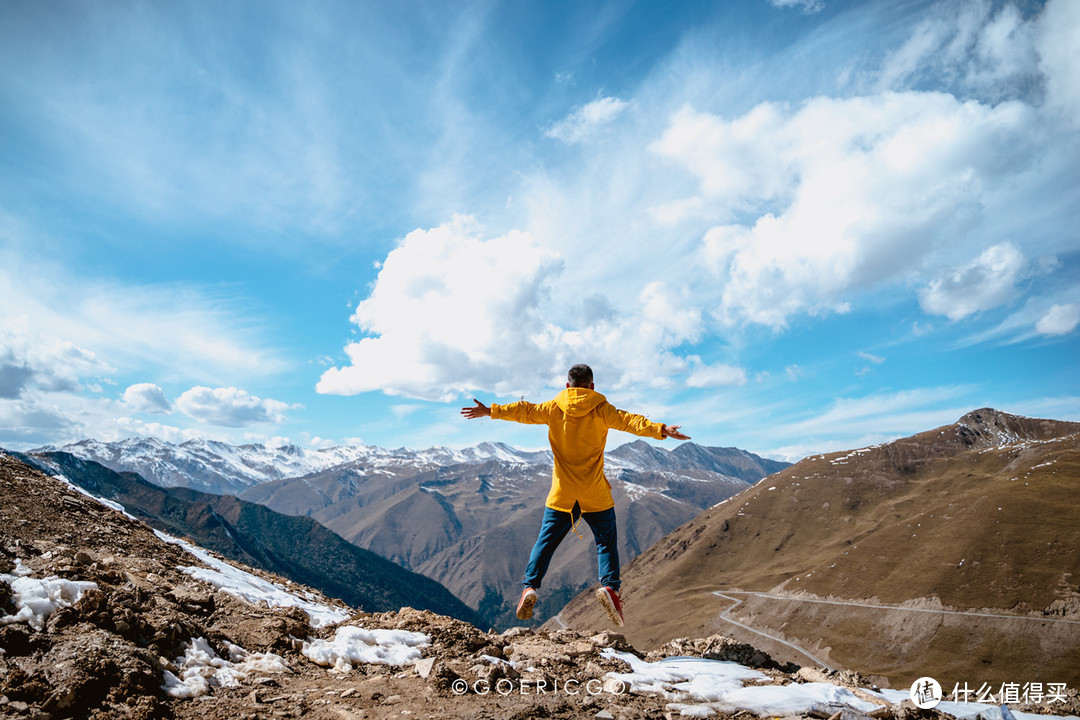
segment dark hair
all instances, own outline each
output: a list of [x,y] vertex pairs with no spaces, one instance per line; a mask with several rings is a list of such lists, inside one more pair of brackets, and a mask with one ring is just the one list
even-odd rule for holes
[[568,380],[571,387],[587,387],[593,383],[593,373],[590,367],[584,364],[576,364],[568,371]]

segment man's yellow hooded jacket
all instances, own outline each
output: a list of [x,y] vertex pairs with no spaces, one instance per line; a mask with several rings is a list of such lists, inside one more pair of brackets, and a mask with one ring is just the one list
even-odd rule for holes
[[546,424],[549,428],[548,436],[554,457],[552,485],[545,506],[570,513],[576,501],[582,512],[599,512],[613,507],[611,487],[604,474],[604,453],[608,429],[615,429],[646,437],[663,438],[662,423],[654,423],[642,416],[617,409],[601,394],[588,388],[570,387],[561,392],[552,400],[538,404],[522,401],[504,405],[491,404],[491,418],[530,424]]

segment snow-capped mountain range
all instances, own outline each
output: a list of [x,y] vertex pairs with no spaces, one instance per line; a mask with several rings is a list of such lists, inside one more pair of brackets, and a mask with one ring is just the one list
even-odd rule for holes
[[372,469],[408,466],[421,470],[441,466],[477,463],[492,460],[523,464],[550,463],[550,453],[521,451],[500,443],[486,443],[460,450],[438,447],[421,450],[387,449],[375,446],[341,446],[324,449],[307,449],[294,445],[271,447],[261,444],[236,445],[199,439],[175,444],[151,437],[139,437],[116,442],[104,442],[90,439],[60,447],[48,446],[31,451],[32,453],[58,451],[69,453],[82,459],[95,461],[118,472],[134,472],[162,487],[186,487],[218,494],[237,494],[262,483],[285,478],[306,476],[346,464],[361,464]]
[[[308,476],[341,466],[362,466],[370,472],[382,470],[399,471],[406,468],[420,472],[437,468],[491,462],[537,466],[551,466],[550,451],[523,451],[501,443],[487,442],[460,450],[437,446],[420,450],[404,448],[387,449],[376,446],[342,446],[323,449],[307,449],[294,445],[271,447],[260,444],[235,445],[198,439],[176,445],[150,436],[114,442],[104,442],[90,439],[60,447],[46,446],[30,453],[62,451],[86,460],[92,460],[118,472],[134,472],[162,487],[186,487],[218,494],[239,494],[257,485],[277,480]],[[751,453],[733,448],[711,448],[685,442],[672,450],[660,449],[641,440],[618,447],[605,455],[608,472],[701,470],[743,479],[757,479],[788,465],[761,458]]]

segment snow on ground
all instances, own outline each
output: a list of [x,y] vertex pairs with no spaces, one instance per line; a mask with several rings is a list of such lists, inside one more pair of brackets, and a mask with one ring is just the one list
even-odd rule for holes
[[72,581],[53,576],[39,579],[29,577],[33,572],[21,564],[21,559],[16,558],[15,567],[12,574],[0,574],[0,580],[8,584],[12,590],[12,599],[16,608],[15,614],[0,617],[0,625],[25,622],[38,631],[42,630],[48,617],[58,609],[72,605],[79,600],[87,590],[99,588],[94,582]]
[[333,640],[316,639],[303,644],[301,653],[319,665],[332,665],[334,670],[341,672],[350,672],[353,663],[400,665],[412,664],[421,658],[420,648],[430,645],[430,637],[423,633],[400,630],[366,629],[354,626],[340,626]]
[[238,645],[225,643],[231,658],[227,660],[218,656],[205,639],[200,637],[191,639],[183,656],[176,659],[179,676],[168,670],[164,672],[165,684],[161,687],[168,695],[178,698],[190,698],[208,694],[211,687],[236,687],[251,674],[258,673],[266,674],[288,672],[289,668],[284,658],[273,653],[251,653]]
[[65,476],[58,474],[50,476],[54,479],[65,484],[73,491],[81,494],[109,508],[120,512],[130,519],[138,521],[134,516],[127,512],[125,508],[121,504],[114,501],[97,496],[69,480]]
[[[850,688],[821,682],[795,683],[781,686],[770,684],[768,676],[734,662],[685,657],[669,657],[657,662],[647,662],[629,653],[608,648],[602,651],[602,656],[624,660],[632,667],[628,673],[609,672],[606,677],[622,683],[627,691],[646,694],[658,694],[670,700],[668,709],[690,717],[709,717],[720,712],[749,711],[761,717],[779,717],[808,714],[814,709],[832,713],[848,707],[865,713],[877,708],[875,704],[856,695]],[[981,714],[985,717],[1001,716],[997,706],[983,703],[965,702],[941,702],[936,709],[956,718],[972,718]],[[863,690],[863,694],[881,698],[885,702],[897,704],[910,698],[908,690]],[[1045,720],[1046,715],[1013,711],[1016,720]],[[744,686],[746,680],[767,683]],[[1061,720],[1080,720],[1074,716],[1067,716]]]
[[623,488],[630,501],[634,502],[650,494],[660,494],[656,490],[640,485],[624,481],[623,482]]
[[176,568],[194,578],[210,584],[234,596],[256,605],[264,605],[268,607],[298,607],[308,613],[312,627],[320,627],[343,621],[351,615],[346,609],[332,607],[300,596],[278,585],[253,575],[214,557],[202,548],[154,529],[154,534],[164,541],[181,547],[209,567],[181,566]]

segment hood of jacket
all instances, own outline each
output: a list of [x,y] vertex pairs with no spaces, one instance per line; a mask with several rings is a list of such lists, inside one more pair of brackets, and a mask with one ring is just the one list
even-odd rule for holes
[[593,390],[587,388],[571,387],[565,389],[554,398],[557,405],[570,417],[582,417],[590,412],[606,400],[605,396]]

